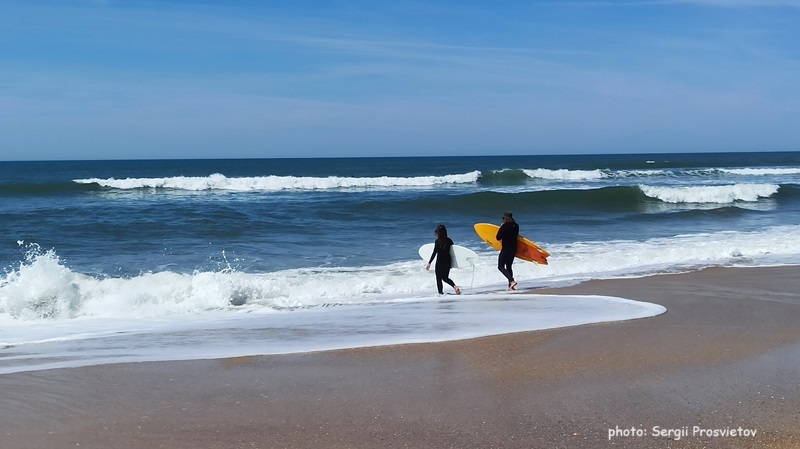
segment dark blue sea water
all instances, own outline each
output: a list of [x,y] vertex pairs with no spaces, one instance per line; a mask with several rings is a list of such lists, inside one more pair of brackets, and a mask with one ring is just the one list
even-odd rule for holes
[[71,268],[90,275],[126,276],[167,270],[184,273],[217,269],[235,260],[237,270],[256,273],[303,267],[356,267],[385,264],[415,258],[417,247],[430,240],[434,226],[444,222],[457,243],[479,245],[471,226],[477,222],[498,223],[503,210],[513,211],[526,236],[546,246],[592,241],[637,240],[726,231],[747,232],[800,223],[800,153],[692,154],[496,157],[120,161],[0,163],[0,265],[10,267],[22,259],[18,240],[54,250]]
[[[517,261],[517,278],[524,289],[585,279],[698,269],[706,266],[790,264],[800,263],[800,152],[771,153],[602,155],[568,156],[206,160],[0,162],[0,324],[14,333],[0,334],[0,343],[13,348],[35,341],[61,341],[84,321],[105,317],[142,330],[142,320],[170,317],[170,327],[209,313],[220,313],[227,319],[241,312],[256,313],[405,300],[435,293],[432,275],[424,271],[416,249],[432,240],[435,226],[445,223],[454,242],[478,252],[482,261],[473,270],[452,272],[466,292],[495,291],[506,283],[494,266],[496,253],[478,239],[471,226],[479,222],[499,223],[503,211],[512,211],[524,235],[552,253],[548,267]],[[63,325],[64,332],[41,334],[42,323]]]

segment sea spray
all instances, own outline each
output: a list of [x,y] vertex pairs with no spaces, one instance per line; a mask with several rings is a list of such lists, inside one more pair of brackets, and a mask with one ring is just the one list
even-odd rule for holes
[[7,269],[4,279],[0,283],[0,314],[5,314],[18,319],[50,319],[69,318],[75,316],[81,304],[81,297],[78,286],[79,280],[77,275],[65,267],[53,250],[44,251],[37,243],[27,244],[19,240],[18,244],[25,250],[24,260],[15,268]]

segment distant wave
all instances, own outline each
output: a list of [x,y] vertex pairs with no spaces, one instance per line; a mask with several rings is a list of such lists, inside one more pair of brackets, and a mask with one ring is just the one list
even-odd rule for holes
[[683,208],[696,206],[705,210],[709,207],[727,206],[758,201],[766,198],[792,200],[800,195],[800,189],[787,185],[781,186],[769,184],[737,184],[720,186],[667,187],[638,185],[575,189],[559,189],[508,193],[485,191],[440,200],[432,199],[423,202],[415,200],[413,207],[433,211],[446,207],[453,207],[475,211],[505,209],[523,211],[529,206],[537,210],[557,211],[610,212],[628,212],[659,211],[668,210],[671,205]]
[[486,185],[520,185],[524,184],[530,180],[530,178],[523,170],[513,169],[505,169],[501,170],[497,170],[485,171],[481,173],[480,183]]
[[668,203],[704,203],[727,204],[739,201],[748,202],[758,201],[759,199],[774,196],[779,190],[781,186],[772,184],[735,184],[733,185],[706,186],[671,187],[639,186],[646,196]]
[[218,173],[204,177],[131,178],[124,179],[106,178],[77,179],[73,181],[80,184],[95,184],[102,187],[125,190],[144,189],[169,189],[195,191],[219,190],[224,191],[273,191],[296,190],[321,190],[359,188],[426,187],[440,185],[474,183],[480,178],[480,171],[474,171],[469,173],[452,175],[409,177],[339,177],[335,176],[323,177],[272,176],[254,177],[236,177],[230,178]]
[[69,194],[90,191],[96,191],[100,187],[96,185],[80,185],[73,182],[54,182],[52,183],[10,183],[0,184],[0,196],[27,196],[48,195]]
[[720,169],[718,170],[724,173],[728,173],[737,175],[750,176],[754,175],[758,176],[779,175],[787,175],[800,174],[800,168],[744,168],[742,169]]
[[[326,177],[272,176],[248,177],[230,177],[217,173],[208,176],[196,177],[181,176],[158,178],[99,178],[75,179],[74,183],[121,190],[150,189],[166,189],[196,191],[274,191],[297,190],[320,190],[368,188],[421,187],[478,183],[485,185],[518,186],[537,181],[556,182],[568,182],[614,180],[640,180],[645,183],[648,178],[669,178],[719,176],[775,176],[800,174],[800,168],[743,168],[739,169],[707,168],[682,170],[664,169],[557,169],[533,168],[474,171],[468,173],[434,176],[398,177],[383,176],[379,177],[352,177],[332,176]],[[20,185],[0,187],[0,193],[48,193],[47,189],[69,191],[64,185]],[[671,202],[692,202],[669,200],[659,196],[661,200]]]
[[601,170],[591,170],[543,169],[526,169],[522,171],[529,177],[550,180],[563,180],[572,181],[601,179],[609,177],[607,173]]
[[800,168],[786,167],[788,168],[744,168],[738,169],[716,168],[705,168],[680,170],[670,169],[596,169],[589,170],[571,169],[547,169],[543,168],[527,169],[509,169],[497,170],[483,174],[483,180],[492,180],[503,185],[504,179],[509,184],[527,180],[566,181],[589,181],[609,179],[663,178],[724,175],[747,176],[775,176],[800,174]]
[[635,178],[658,176],[673,176],[672,171],[658,170],[617,170],[599,169],[587,170],[553,169],[538,168],[534,169],[510,169],[496,170],[482,173],[481,182],[503,185],[514,185],[524,183],[531,180],[558,181],[572,182],[579,181],[592,181],[608,179]]
[[[517,211],[521,213],[528,207],[541,211],[567,211],[578,210],[582,211],[615,212],[638,211],[648,199],[637,186],[616,186],[591,189],[561,189],[523,192],[505,193],[488,191],[473,193],[459,197],[445,199],[447,207],[453,207],[470,210],[492,210],[505,209]],[[432,210],[437,210],[446,204],[432,203],[425,206]]]
[[[332,176],[322,177],[284,176],[230,177],[217,173],[206,176],[184,176],[141,178],[93,178],[75,179],[70,182],[36,183],[12,183],[0,184],[0,196],[49,195],[69,194],[98,191],[103,189],[134,190],[156,189],[194,191],[232,191],[236,192],[259,191],[324,190],[347,189],[385,189],[405,187],[431,187],[449,185],[479,184],[485,186],[524,186],[538,181],[552,185],[561,182],[568,183],[613,180],[640,182],[646,184],[648,179],[683,178],[692,183],[692,177],[726,177],[734,182],[735,177],[776,176],[790,176],[800,174],[800,167],[775,167],[771,168],[701,168],[680,170],[670,169],[563,169],[531,168],[488,170],[446,175],[400,177],[394,176],[362,177]],[[714,195],[708,195],[707,199],[700,198],[696,201],[689,197],[685,198],[679,193],[658,192],[646,186],[647,196],[663,201],[676,203],[705,202],[726,202],[730,200],[713,199]],[[735,201],[754,201],[743,193],[733,197]]]

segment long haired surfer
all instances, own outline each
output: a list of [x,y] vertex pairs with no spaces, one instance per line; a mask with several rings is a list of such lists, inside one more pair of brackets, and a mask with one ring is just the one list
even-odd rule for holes
[[450,250],[455,243],[448,237],[446,227],[441,224],[436,227],[434,232],[436,237],[432,254],[426,267],[426,270],[430,270],[431,264],[436,257],[436,261],[435,270],[438,293],[443,295],[443,282],[453,287],[457,295],[461,295],[461,290],[449,277],[452,261]]

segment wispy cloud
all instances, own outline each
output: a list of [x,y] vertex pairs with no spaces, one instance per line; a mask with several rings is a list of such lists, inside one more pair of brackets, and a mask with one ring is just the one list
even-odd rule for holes
[[800,0],[664,0],[663,3],[671,3],[731,8],[791,8],[800,9]]
[[551,2],[550,5],[596,7],[625,7],[648,6],[689,5],[728,8],[787,8],[800,9],[800,0],[618,0],[616,1],[559,1]]

